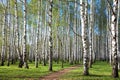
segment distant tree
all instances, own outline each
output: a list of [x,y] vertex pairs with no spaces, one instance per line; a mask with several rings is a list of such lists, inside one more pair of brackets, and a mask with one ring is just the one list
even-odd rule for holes
[[3,31],[2,36],[2,46],[1,59],[1,66],[4,66],[5,59],[6,47],[7,47],[6,44],[6,32],[7,18],[7,14],[6,16],[7,12],[7,5],[6,7],[3,3],[2,7],[3,5],[3,20],[2,33]]
[[89,67],[92,67],[93,57],[93,52],[94,54],[93,49],[93,35],[94,21],[94,3],[93,5],[94,1],[95,0],[91,0],[90,5],[90,21],[89,34],[89,55],[90,53],[89,61]]

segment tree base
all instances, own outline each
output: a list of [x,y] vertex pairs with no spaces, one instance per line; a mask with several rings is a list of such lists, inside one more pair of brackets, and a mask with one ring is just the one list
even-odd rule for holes
[[113,79],[114,78],[118,78],[119,77],[118,70],[119,69],[113,69],[112,74]]

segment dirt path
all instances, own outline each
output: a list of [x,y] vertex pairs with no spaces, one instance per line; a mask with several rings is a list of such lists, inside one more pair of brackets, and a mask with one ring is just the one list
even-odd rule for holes
[[78,66],[74,66],[67,68],[64,69],[56,72],[54,72],[46,76],[39,79],[40,80],[59,80],[59,77],[65,74],[66,73],[67,73],[72,70],[75,69],[79,68],[81,66],[76,65]]

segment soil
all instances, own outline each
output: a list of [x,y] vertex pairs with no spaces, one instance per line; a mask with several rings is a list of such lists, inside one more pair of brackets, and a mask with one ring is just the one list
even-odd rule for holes
[[56,72],[54,72],[46,76],[40,78],[39,80],[59,80],[59,77],[65,74],[74,69],[76,69],[80,67],[79,65],[75,66],[74,66],[67,68],[64,69]]

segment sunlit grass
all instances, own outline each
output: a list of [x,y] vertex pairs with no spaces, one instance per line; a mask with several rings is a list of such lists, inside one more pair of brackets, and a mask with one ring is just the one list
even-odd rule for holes
[[[39,67],[37,68],[36,69],[34,63],[30,63],[29,65],[29,69],[19,68],[18,69],[18,64],[12,65],[8,66],[10,67],[6,66],[0,66],[0,80],[30,80],[28,79],[34,80],[38,80],[39,78],[48,74],[52,72],[49,72],[48,69],[48,63],[47,66],[42,66],[42,64],[39,64]],[[55,62],[53,65],[53,71],[57,71],[62,69],[61,66],[61,64],[56,64]],[[71,66],[67,63],[65,63],[64,66],[64,68],[69,67]]]
[[[120,78],[114,79],[111,77],[112,68],[111,67],[109,64],[110,63],[104,62],[98,62],[97,60],[97,62],[93,64],[92,68],[89,69],[89,71],[90,75],[88,76],[83,76],[83,67],[81,66],[80,68],[73,70],[68,73],[67,73],[59,78],[62,80],[120,80]],[[120,72],[119,73],[120,75]]]

